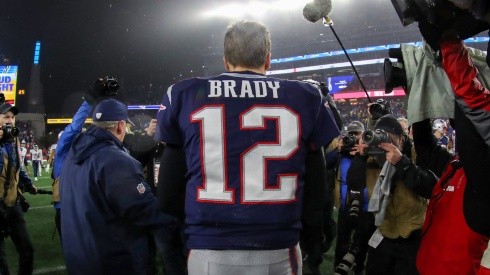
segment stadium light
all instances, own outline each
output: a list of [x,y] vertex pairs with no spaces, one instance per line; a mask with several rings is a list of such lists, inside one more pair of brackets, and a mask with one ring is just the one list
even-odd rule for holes
[[245,1],[238,3],[222,4],[219,6],[203,12],[203,16],[206,18],[213,18],[217,17],[230,18],[241,18],[249,16],[257,18],[261,16],[270,12],[280,11],[299,10],[301,11],[305,4],[312,0],[297,0],[293,1],[289,0],[278,0],[274,1],[253,1],[245,2]]

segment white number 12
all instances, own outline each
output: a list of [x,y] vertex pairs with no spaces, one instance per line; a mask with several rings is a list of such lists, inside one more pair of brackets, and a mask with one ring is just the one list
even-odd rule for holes
[[[277,161],[289,159],[299,148],[300,136],[300,116],[285,106],[267,105],[258,105],[240,114],[239,122],[241,130],[264,130],[266,126],[266,120],[277,120],[276,142],[257,142],[240,154],[240,168],[241,204],[273,203],[286,203],[296,201],[297,173],[285,173],[279,174],[277,187],[271,187],[267,182],[267,162],[271,160]],[[200,123],[201,131],[201,151],[203,187],[198,189],[197,200],[202,202],[223,203],[231,204],[235,203],[234,190],[228,187],[228,178],[226,150],[226,142],[225,107],[221,105],[208,105],[191,114],[191,122]]]

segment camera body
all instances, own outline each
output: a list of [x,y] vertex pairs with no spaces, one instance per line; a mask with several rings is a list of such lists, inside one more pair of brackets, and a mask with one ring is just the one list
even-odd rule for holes
[[373,119],[376,120],[385,115],[390,114],[391,110],[391,108],[388,102],[382,99],[379,99],[377,100],[369,106],[369,111]]
[[349,134],[344,136],[343,135],[342,140],[343,145],[341,148],[340,153],[347,156],[350,156],[350,152],[351,152],[355,145],[359,143],[355,135]]
[[2,126],[3,135],[2,140],[7,141],[12,141],[18,136],[20,132],[19,129],[11,124],[6,124]]
[[366,150],[367,155],[373,156],[380,155],[384,155],[385,151],[378,147],[381,143],[391,143],[391,139],[388,133],[387,134],[384,130],[378,129],[374,130],[376,131],[368,130],[363,133],[363,134],[362,138],[365,143],[369,145],[367,152]]
[[92,88],[94,92],[101,96],[116,96],[119,88],[119,84],[117,80],[113,77],[105,76],[107,77],[102,78],[98,78],[95,82]]

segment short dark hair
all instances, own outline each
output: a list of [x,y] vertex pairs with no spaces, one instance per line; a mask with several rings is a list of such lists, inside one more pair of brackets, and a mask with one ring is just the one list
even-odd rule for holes
[[270,34],[268,28],[260,23],[249,21],[240,21],[230,25],[227,29],[224,40],[224,55],[227,61],[234,66],[240,65],[249,68],[258,68],[265,64],[266,60],[271,48],[271,43]]

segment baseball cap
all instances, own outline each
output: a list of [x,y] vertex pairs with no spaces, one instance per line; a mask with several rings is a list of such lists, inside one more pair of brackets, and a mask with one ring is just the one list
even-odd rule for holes
[[96,106],[92,116],[93,121],[97,122],[104,121],[117,121],[124,120],[128,121],[128,113],[127,106],[123,103],[117,100],[110,98],[112,99],[107,99],[102,101]]
[[4,103],[0,105],[0,112],[1,114],[5,114],[9,111],[10,111],[15,115],[17,115],[19,113],[17,107],[10,105],[12,104],[6,103]]
[[364,125],[359,121],[352,121],[347,127],[347,132],[364,132],[365,130]]
[[403,134],[403,129],[402,127],[396,118],[389,114],[379,118],[375,126],[375,129],[380,129],[385,131],[385,132],[394,134],[399,136]]

